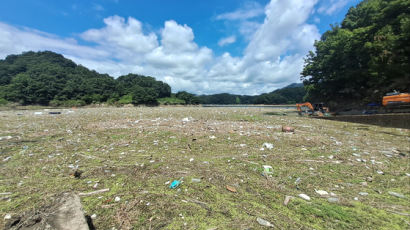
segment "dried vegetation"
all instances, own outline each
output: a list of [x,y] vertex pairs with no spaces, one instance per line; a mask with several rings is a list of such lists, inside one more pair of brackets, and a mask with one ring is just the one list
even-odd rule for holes
[[[89,108],[73,110],[63,110],[61,115],[49,115],[47,111],[35,116],[33,111],[0,111],[0,167],[0,224],[4,226],[6,214],[13,216],[38,209],[59,194],[69,191],[86,193],[108,188],[105,192],[81,196],[81,202],[87,215],[96,214],[93,223],[97,229],[160,229],[255,229],[264,228],[256,218],[267,220],[279,229],[409,229],[410,170],[409,166],[410,134],[408,129],[403,129],[300,117],[288,111],[288,115],[263,108],[140,107],[136,108]],[[262,164],[272,166],[273,174],[264,177]],[[168,183],[174,180],[184,181],[177,189],[170,189]],[[295,133],[281,132],[284,125],[295,127]],[[308,201],[299,198],[299,194],[305,194],[312,199]],[[331,195],[320,195],[314,190],[325,190]],[[264,143],[274,144],[272,149],[264,147]],[[392,196],[389,192],[394,192],[404,197]],[[78,178],[73,176],[75,172],[82,172]],[[286,195],[288,200],[287,205],[283,205]]]

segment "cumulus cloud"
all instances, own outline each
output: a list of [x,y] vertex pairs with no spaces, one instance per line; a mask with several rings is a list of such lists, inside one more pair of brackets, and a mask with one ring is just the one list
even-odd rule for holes
[[[313,0],[272,0],[267,6],[263,8],[264,22],[248,26],[255,32],[245,32],[247,28],[239,28],[239,33],[248,33],[248,44],[241,56],[233,56],[229,53],[225,53],[219,56],[215,56],[213,51],[207,47],[199,46],[195,41],[194,31],[187,25],[183,25],[171,20],[165,22],[159,32],[155,32],[145,29],[144,24],[131,16],[127,19],[117,16],[105,18],[103,27],[90,29],[81,33],[77,39],[70,38],[66,39],[38,31],[26,28],[22,28],[0,23],[0,57],[30,50],[51,50],[62,54],[78,63],[103,73],[108,73],[114,76],[126,74],[130,72],[153,76],[170,84],[174,91],[185,90],[199,94],[227,92],[241,94],[257,94],[271,91],[277,88],[299,80],[299,74],[303,66],[303,59],[308,51],[312,49],[314,40],[320,37],[316,26],[308,24],[307,20],[317,1]],[[245,14],[239,10],[235,14],[229,13],[221,15],[226,20],[238,20],[235,18],[253,18],[261,12]],[[222,38],[219,45],[223,46],[236,41],[236,36]],[[79,45],[80,40],[86,41],[93,45]]]
[[123,18],[118,16],[113,16],[104,19],[105,27],[100,29],[91,29],[86,31],[80,35],[84,40],[98,44],[98,49],[103,50],[107,50],[117,58],[126,60],[131,59],[140,59],[140,56],[145,54],[151,51],[158,46],[157,36],[152,32],[148,34],[144,34],[141,22],[131,17],[129,17],[127,21]]
[[235,43],[236,39],[236,36],[233,35],[225,38],[223,38],[218,41],[218,45],[222,47],[223,46],[228,45],[234,43]]
[[165,22],[164,28],[161,33],[162,40],[161,41],[163,48],[169,52],[179,52],[192,51],[198,48],[194,41],[194,34],[192,30],[189,26],[185,25],[181,26],[172,20]]

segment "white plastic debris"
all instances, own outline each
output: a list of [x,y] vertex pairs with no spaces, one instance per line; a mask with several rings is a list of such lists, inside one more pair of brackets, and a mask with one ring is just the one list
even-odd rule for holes
[[332,203],[336,203],[339,202],[339,199],[335,197],[329,197],[328,200],[328,202]]
[[42,115],[44,113],[42,112],[34,112],[34,115]]
[[186,117],[181,120],[184,122],[189,122],[190,121],[188,117]]
[[263,226],[270,227],[274,227],[273,224],[272,224],[268,221],[258,217],[257,220],[258,223]]
[[266,147],[268,149],[273,149],[274,145],[273,147],[273,144],[269,143],[265,143],[264,142],[263,147]]
[[11,219],[12,216],[10,214],[6,214],[4,217],[4,220],[8,220]]
[[328,192],[323,190],[315,190],[316,193],[322,196],[324,196],[328,195]]
[[268,175],[273,174],[273,170],[272,166],[268,165],[263,165],[263,169],[264,169],[263,173],[266,174],[270,174]]
[[240,147],[246,147],[248,145],[244,144],[240,144]]
[[307,195],[305,194],[299,194],[298,196],[303,199],[309,201],[312,199]]
[[114,201],[117,202],[118,202],[122,199],[121,198],[117,196],[118,197],[115,197]]
[[188,161],[193,162],[194,160],[194,158],[190,158],[190,160]]
[[216,139],[216,137],[212,135],[213,136],[209,136],[210,139]]
[[11,159],[11,156],[9,156],[5,158],[4,157],[3,162],[9,161],[7,160]]
[[396,197],[401,198],[405,198],[405,196],[399,193],[390,191],[387,193],[389,194]]
[[97,215],[96,214],[92,214],[91,216],[91,220],[92,218],[93,220],[97,218]]
[[2,136],[4,137],[0,137],[0,141],[3,140],[8,140],[12,138],[12,136]]
[[300,183],[301,178],[299,177],[295,180],[294,184],[295,182],[296,185]]
[[381,175],[385,174],[384,173],[383,171],[379,170],[377,170],[377,173]]

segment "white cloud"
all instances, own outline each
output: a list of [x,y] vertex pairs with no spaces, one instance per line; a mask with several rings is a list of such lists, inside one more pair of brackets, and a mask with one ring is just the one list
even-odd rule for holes
[[250,41],[255,32],[257,31],[262,24],[254,21],[244,21],[239,24],[239,30],[240,34],[244,36],[246,40]]
[[175,21],[171,20],[165,22],[164,28],[161,33],[162,38],[161,43],[163,47],[166,51],[173,52],[177,52],[192,51],[198,48],[196,44],[193,42],[194,36],[192,29],[186,25],[178,25]]
[[223,38],[218,41],[218,45],[222,47],[223,46],[231,44],[236,42],[236,36],[233,35],[225,38]]
[[[305,24],[317,0],[287,0],[289,1],[272,0],[266,8],[266,17],[262,26],[256,31],[245,52],[245,57],[251,60],[258,61],[274,60],[290,51],[298,51],[305,54],[312,46],[315,39],[319,37],[318,29],[313,25]],[[293,15],[299,15],[296,17]]]
[[223,20],[228,23],[229,26],[233,25],[234,27],[238,27],[240,33],[245,39],[249,41],[255,31],[259,28],[260,24],[257,19],[259,19],[265,14],[264,7],[259,4],[260,3],[254,2],[249,2],[240,8],[232,12],[225,13],[221,14],[216,17],[217,20]]
[[335,11],[336,12],[341,9],[345,6],[347,5],[347,3],[351,0],[330,0],[330,2],[326,1],[327,4],[322,5],[318,10],[319,13],[324,13],[328,15],[332,15]]
[[36,30],[25,28],[17,28],[0,22],[0,58],[3,58],[10,54],[17,54],[25,51],[34,50],[53,50],[57,52],[69,55],[74,55],[79,57],[97,60],[108,57],[109,56],[109,52],[91,47],[78,45],[74,39],[63,39],[59,37]]
[[225,13],[221,14],[216,17],[217,20],[245,20],[261,16],[264,14],[264,10],[262,6],[259,3],[255,2],[248,2],[248,3],[244,5],[244,7],[233,12]]
[[154,33],[144,34],[141,22],[131,17],[130,16],[126,22],[124,18],[117,16],[113,16],[104,19],[105,27],[101,29],[90,29],[81,34],[81,38],[87,41],[93,42],[99,45],[98,48],[102,50],[106,50],[113,54],[116,58],[123,59],[138,59],[142,55],[148,53],[158,46],[157,36]]
[[[90,29],[80,34],[77,40],[72,38],[66,39],[41,32],[0,23],[0,57],[30,50],[51,50],[62,54],[80,64],[103,73],[108,73],[114,76],[126,74],[130,72],[153,76],[170,84],[173,91],[184,90],[198,94],[227,92],[241,94],[256,94],[268,92],[299,80],[299,74],[303,66],[303,59],[309,50],[312,49],[314,40],[320,37],[316,26],[307,24],[307,20],[315,6],[316,0],[273,0],[264,8],[265,20],[260,24],[248,24],[256,32],[241,32],[244,34],[248,33],[249,43],[241,56],[233,56],[227,52],[220,56],[215,56],[212,50],[207,47],[202,47],[195,43],[194,31],[187,25],[182,25],[172,20],[165,22],[159,33],[155,33],[145,29],[143,23],[131,17],[127,19],[118,16],[114,16],[104,19],[105,26],[97,29]],[[220,39],[220,46],[235,42],[236,36]],[[95,45],[82,45],[78,44],[79,38]],[[243,17],[251,17],[254,13]],[[244,31],[247,28],[237,28]]]

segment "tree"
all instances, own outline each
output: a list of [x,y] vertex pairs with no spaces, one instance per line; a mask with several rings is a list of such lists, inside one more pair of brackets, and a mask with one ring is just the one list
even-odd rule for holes
[[159,98],[165,97],[169,97],[171,94],[171,87],[167,84],[163,82],[155,80],[155,78],[141,75],[133,74],[129,74],[127,75],[121,76],[115,80],[118,84],[118,91],[123,95],[125,95],[131,92],[135,86],[139,86],[145,88],[152,88],[156,93]]
[[150,88],[145,88],[137,85],[133,87],[131,91],[132,99],[132,103],[136,105],[142,104],[149,105],[157,105],[158,103],[157,99],[158,97],[158,92],[154,90],[156,89]]
[[185,104],[199,104],[200,102],[199,98],[197,97],[193,94],[189,93],[185,91],[181,91],[179,92],[175,95],[176,97],[177,98],[185,101]]
[[240,104],[241,102],[240,98],[237,96],[235,100],[236,105],[237,104]]
[[314,44],[315,50],[307,55],[304,68],[301,74],[301,78],[304,82],[307,90],[307,95],[306,99],[314,101],[323,101],[334,107],[354,107],[370,102],[380,102],[383,95],[391,90],[410,91],[410,11],[410,2],[406,0],[383,1],[379,0],[365,0],[355,7],[351,7],[341,25],[333,26],[322,35],[321,39]]

